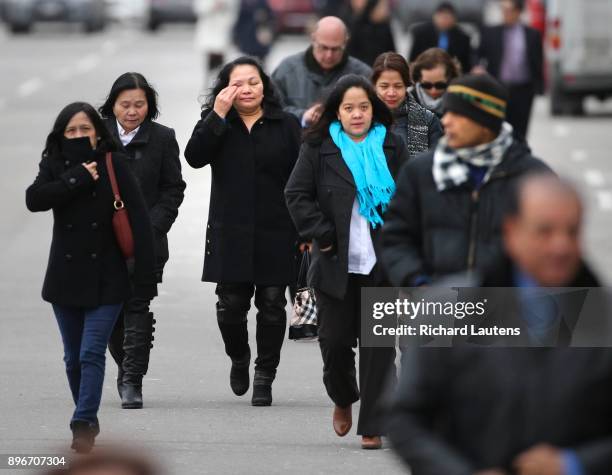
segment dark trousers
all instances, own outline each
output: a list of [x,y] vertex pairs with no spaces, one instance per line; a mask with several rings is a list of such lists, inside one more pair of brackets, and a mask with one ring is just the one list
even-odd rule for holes
[[354,348],[360,336],[361,324],[361,287],[376,286],[371,276],[349,274],[346,296],[341,301],[315,288],[319,322],[319,342],[323,360],[323,381],[329,396],[337,406],[346,407],[361,399],[357,434],[371,436],[384,434],[383,397],[387,389],[395,385],[395,348],[371,348],[359,346],[359,389],[357,385]]
[[149,312],[150,300],[134,297],[127,301],[116,323],[108,346],[111,354],[119,368],[118,380],[124,384],[141,386],[143,377],[147,372],[152,344],[154,327],[153,313]]
[[121,308],[121,304],[100,306],[95,308],[83,308],[52,305],[62,338],[64,349],[64,359],[69,385],[76,408],[73,414],[72,420],[85,421],[97,424],[97,414],[100,404],[104,378],[106,349],[112,330]]
[[514,137],[526,140],[527,136],[533,102],[535,94],[533,85],[529,84],[523,85],[508,85],[509,95],[509,99],[507,108],[506,121],[510,123],[514,129]]
[[245,358],[250,352],[248,341],[247,316],[253,295],[255,296],[254,302],[258,311],[256,316],[257,324],[256,330],[257,356],[255,363],[255,370],[274,376],[280,360],[280,353],[285,335],[287,319],[285,308],[287,302],[285,296],[286,286],[256,286],[251,283],[219,283],[216,288],[218,299],[216,306],[218,323],[225,346],[226,354],[233,360],[240,360]]

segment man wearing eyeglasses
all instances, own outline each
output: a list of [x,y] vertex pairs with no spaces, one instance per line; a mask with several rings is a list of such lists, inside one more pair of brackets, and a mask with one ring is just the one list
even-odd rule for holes
[[311,36],[312,42],[307,50],[285,58],[272,74],[272,78],[279,92],[285,111],[294,114],[301,122],[303,127],[307,127],[318,120],[321,110],[321,104],[328,89],[332,87],[339,78],[347,74],[357,74],[369,78],[371,74],[371,68],[357,59],[349,56],[346,51],[349,35],[346,25],[337,17],[328,16],[319,20]]

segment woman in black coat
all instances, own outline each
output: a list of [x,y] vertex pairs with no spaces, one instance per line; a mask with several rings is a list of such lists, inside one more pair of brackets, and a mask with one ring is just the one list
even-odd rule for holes
[[[391,112],[377,96],[369,81],[361,76],[347,75],[339,80],[327,99],[321,118],[309,132],[285,192],[288,207],[301,238],[311,242],[312,262],[308,274],[308,284],[315,289],[319,320],[319,341],[323,358],[323,378],[328,394],[335,404],[333,428],[340,437],[346,435],[352,426],[351,405],[361,398],[358,432],[362,437],[362,448],[380,449],[383,429],[379,412],[382,393],[392,368],[395,355],[394,347],[369,348],[364,346],[360,335],[361,319],[360,288],[382,286],[386,280],[377,259],[377,251],[384,214],[395,188],[394,181],[400,167],[409,157],[402,139],[390,131],[392,119]],[[357,338],[360,342],[360,391],[357,386],[353,346],[357,346]]]
[[[132,296],[151,299],[156,293],[153,240],[150,222],[142,195],[122,156],[118,155],[112,138],[94,109],[87,103],[72,103],[61,111],[46,142],[36,179],[26,192],[26,204],[30,211],[53,211],[54,223],[50,256],[42,293],[43,299],[51,303],[61,332],[64,345],[64,358],[69,384],[76,407],[70,425],[73,432],[72,448],[79,452],[89,452],[99,431],[97,415],[103,387],[106,347],[123,302]],[[114,198],[105,161],[106,152],[112,152],[112,161],[121,197],[128,211],[134,238],[135,254],[130,266],[133,275],[130,282],[127,263],[118,246],[112,226]]]
[[[129,72],[122,75],[115,81],[106,101],[99,109],[107,128],[120,145],[120,150],[128,157],[127,163],[139,183],[149,212],[154,234],[157,282],[161,283],[163,270],[169,256],[167,235],[178,214],[178,209],[182,202],[186,185],[182,178],[178,144],[173,130],[154,121],[158,117],[157,93],[141,74]],[[109,344],[109,350],[118,366],[117,385],[123,408],[142,408],[142,380],[148,369],[155,320],[149,309],[151,300],[134,297],[125,302],[122,313],[118,319]]]
[[212,182],[207,230],[203,281],[217,283],[217,319],[227,354],[231,359],[230,385],[235,394],[242,395],[249,389],[250,348],[248,342],[247,315],[254,293],[257,310],[257,342],[258,356],[255,362],[252,404],[257,406],[270,405],[272,400],[271,385],[275,377],[286,327],[285,288],[295,281],[296,232],[284,202],[283,191],[299,152],[301,128],[296,118],[282,111],[269,79],[255,59],[242,57],[226,65],[221,71],[185,151],[186,160],[195,169],[211,164]]

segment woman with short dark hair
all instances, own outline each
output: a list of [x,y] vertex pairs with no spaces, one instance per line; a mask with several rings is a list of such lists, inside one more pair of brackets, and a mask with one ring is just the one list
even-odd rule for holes
[[[385,211],[395,190],[395,177],[408,156],[403,140],[391,131],[392,114],[378,96],[367,79],[356,75],[346,75],[338,81],[324,104],[321,118],[308,132],[297,163],[285,190],[288,207],[301,238],[311,242],[312,261],[308,274],[308,284],[315,289],[319,321],[319,340],[323,361],[323,380],[329,396],[335,404],[332,427],[339,436],[347,435],[352,425],[352,404],[361,399],[357,433],[362,436],[362,448],[379,449],[384,431],[379,411],[382,393],[392,369],[395,356],[394,346],[382,348],[366,348],[360,338],[362,316],[360,309],[361,288],[385,285],[386,278],[378,262],[376,253]],[[359,372],[360,388],[356,384],[354,348],[358,338],[360,355]]]
[[[123,302],[131,298],[151,299],[157,292],[154,274],[154,255],[151,225],[139,187],[101,119],[90,104],[79,102],[66,106],[59,114],[47,139],[37,177],[26,193],[26,204],[30,211],[53,211],[54,222],[49,261],[42,293],[43,299],[51,303],[60,329],[64,346],[64,358],[69,385],[76,407],[70,424],[73,434],[72,448],[79,452],[89,452],[100,429],[97,417],[103,386],[106,347]],[[112,221],[117,203],[113,193],[105,158],[110,151],[121,199],[128,211],[134,240],[134,256],[129,265],[119,248],[113,229]]]
[[227,355],[231,358],[230,385],[236,395],[244,395],[250,387],[249,370],[251,354],[248,341],[247,316],[252,297],[257,308],[257,351],[252,400],[253,406],[269,406],[272,402],[271,386],[275,377],[286,327],[285,289],[296,280],[295,264],[297,235],[284,201],[283,191],[299,152],[301,126],[293,115],[283,112],[269,78],[255,58],[241,57],[224,66],[205,105],[185,151],[185,159],[194,169],[211,165],[212,183],[206,237],[204,269],[202,280],[217,283],[217,318]]
[[444,50],[440,48],[430,48],[419,55],[411,65],[412,79],[414,86],[410,92],[416,101],[421,105],[434,113],[440,118],[443,114],[443,98],[450,81],[461,75],[461,65],[456,59],[452,57]]
[[395,119],[391,130],[404,139],[411,158],[433,147],[443,133],[439,119],[430,111],[421,106],[406,90],[411,84],[409,67],[404,57],[397,53],[387,52],[377,56],[373,66],[372,81],[378,96],[389,107]]
[[[99,110],[105,120],[106,127],[120,145],[120,150],[127,156],[127,163],[137,179],[146,202],[154,232],[156,259],[156,273],[158,284],[162,281],[163,268],[169,257],[167,235],[176,218],[184,196],[185,184],[182,178],[179,149],[174,130],[156,122],[159,112],[156,91],[140,73],[129,72],[119,76],[113,84],[106,100]],[[143,376],[147,373],[155,321],[150,310],[150,300],[134,297],[126,302],[115,326],[109,345],[110,352],[118,366],[117,385],[123,409],[143,408],[142,391]]]

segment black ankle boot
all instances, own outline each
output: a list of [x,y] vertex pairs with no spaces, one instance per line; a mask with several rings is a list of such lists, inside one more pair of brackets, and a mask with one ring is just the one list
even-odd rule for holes
[[88,453],[91,451],[95,443],[95,438],[99,433],[99,423],[92,423],[87,421],[76,420],[69,423],[73,434],[73,438],[71,447],[75,452],[83,454]]
[[272,383],[274,379],[274,374],[269,373],[256,370],[253,383],[252,406],[270,406],[272,403]]
[[123,370],[120,366],[118,369],[117,383],[117,387],[118,393],[120,398],[122,398],[123,384],[123,374],[124,374]]
[[121,406],[125,409],[139,409],[143,407],[142,390],[142,385],[138,385],[124,384],[122,394],[122,402]]
[[232,359],[232,364],[230,374],[230,385],[233,392],[238,396],[242,396],[248,391],[250,384],[249,372],[250,358],[251,356],[250,351],[242,359]]

